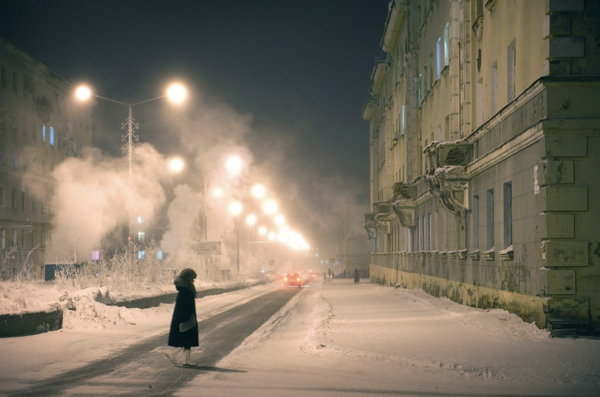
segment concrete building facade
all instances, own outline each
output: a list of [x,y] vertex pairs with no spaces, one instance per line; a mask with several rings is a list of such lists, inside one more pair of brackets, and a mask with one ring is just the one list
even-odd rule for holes
[[80,155],[81,148],[91,145],[91,106],[78,106],[73,99],[73,86],[46,66],[6,41],[0,38],[0,261],[2,265],[2,277],[10,277],[21,271],[26,259],[33,265],[33,276],[42,277],[45,247],[51,236],[53,173],[56,166],[67,157]]
[[587,332],[600,328],[600,229],[594,225],[600,220],[600,180],[595,175],[600,169],[600,41],[596,26],[600,25],[600,2],[574,0],[392,0],[390,4],[381,45],[386,57],[374,66],[370,88],[372,98],[363,108],[363,118],[369,122],[372,212],[365,214],[365,226],[371,238],[371,281],[422,289],[436,296],[446,296],[462,304],[484,308],[504,308],[556,333]]

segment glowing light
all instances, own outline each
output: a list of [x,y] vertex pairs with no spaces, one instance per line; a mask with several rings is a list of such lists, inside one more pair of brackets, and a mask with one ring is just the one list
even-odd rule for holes
[[186,88],[182,85],[177,83],[170,86],[167,90],[167,94],[166,94],[169,100],[174,103],[179,104],[183,102],[186,98],[187,96],[187,92]]
[[252,226],[256,223],[257,217],[253,214],[251,214],[247,216],[246,221],[248,225]]
[[263,209],[266,213],[271,214],[277,211],[278,207],[277,203],[273,200],[267,200],[263,205]]
[[276,224],[280,226],[284,224],[285,222],[285,218],[284,216],[280,214],[281,215],[277,215],[274,220]]
[[170,160],[169,165],[170,170],[174,172],[180,172],[184,167],[184,161],[178,158],[174,158]]
[[213,196],[220,197],[223,195],[223,191],[219,188],[214,188],[212,191]]
[[241,171],[243,166],[243,162],[241,158],[237,156],[232,156],[226,161],[225,165],[228,172],[232,175],[238,175]]
[[263,235],[262,236],[266,235],[267,231],[266,227],[263,226],[258,229],[259,235]]
[[293,234],[290,229],[287,225],[284,225],[280,227],[280,233],[284,235],[289,235]]
[[263,197],[265,193],[265,187],[259,184],[257,184],[253,186],[251,190],[253,196],[257,198],[261,198]]
[[267,236],[268,240],[272,241],[275,240],[276,236],[275,233],[271,232],[269,232]]
[[92,95],[91,90],[86,86],[81,86],[76,89],[75,93],[75,97],[79,100],[84,101],[88,100]]
[[242,212],[243,208],[242,204],[236,201],[236,202],[231,203],[230,207],[230,211],[232,215],[236,216],[240,214]]

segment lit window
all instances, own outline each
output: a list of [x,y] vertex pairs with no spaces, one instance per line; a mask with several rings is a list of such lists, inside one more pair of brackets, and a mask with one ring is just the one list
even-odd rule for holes
[[143,250],[139,250],[138,252],[138,256],[136,257],[141,260],[145,258],[145,251]]
[[405,107],[403,104],[401,111],[401,134],[404,135],[405,131]]
[[91,255],[91,259],[94,260],[98,261],[100,258],[100,252],[98,251],[92,251]]
[[442,67],[441,62],[441,55],[442,57],[441,50],[441,37],[439,37],[437,43],[437,68],[437,79],[440,79],[441,75],[441,71]]
[[145,232],[138,232],[138,241],[140,242],[144,242],[145,240]]
[[46,127],[44,123],[42,126],[42,141],[45,142],[46,142]]
[[444,30],[444,60],[445,66],[449,66],[449,23],[447,23]]
[[49,142],[53,147],[54,143],[54,128],[52,127],[50,127],[49,134],[50,134],[49,138]]
[[157,253],[157,259],[161,260],[164,259],[164,254],[162,250],[159,250]]

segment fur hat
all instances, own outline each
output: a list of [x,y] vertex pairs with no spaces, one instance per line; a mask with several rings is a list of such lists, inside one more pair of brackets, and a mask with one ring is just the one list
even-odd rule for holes
[[183,279],[190,280],[188,281],[194,280],[197,276],[196,272],[192,269],[190,268],[186,268],[181,271],[178,277]]

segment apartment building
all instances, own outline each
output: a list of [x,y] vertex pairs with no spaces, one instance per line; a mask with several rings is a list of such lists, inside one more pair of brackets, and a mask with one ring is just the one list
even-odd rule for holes
[[44,256],[52,231],[53,204],[52,200],[53,182],[52,174],[56,166],[67,157],[79,155],[82,147],[91,146],[91,108],[87,106],[81,107],[72,100],[73,86],[46,66],[0,37],[0,260],[3,271],[2,277],[10,277],[21,272],[26,259],[33,264],[31,276],[43,277]]
[[385,57],[374,65],[370,86],[371,100],[365,104],[362,116],[369,124],[371,195],[372,212],[365,214],[365,226],[371,239],[371,281],[421,289],[478,308],[504,308],[541,327],[548,327],[554,334],[597,331],[600,326],[600,229],[595,225],[600,219],[600,119],[600,43],[596,27],[600,22],[600,2],[577,0],[391,0],[381,44]]

